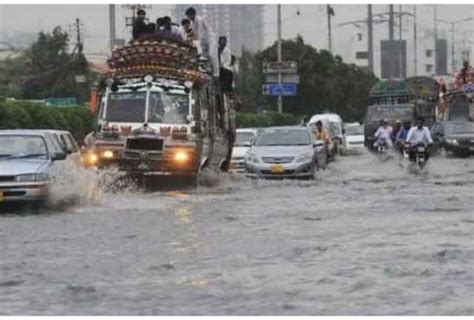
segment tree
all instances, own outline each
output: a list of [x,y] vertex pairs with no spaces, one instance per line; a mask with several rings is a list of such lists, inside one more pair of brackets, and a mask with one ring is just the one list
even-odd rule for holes
[[[286,40],[282,42],[282,55],[285,60],[294,60],[298,62],[298,72],[300,79],[297,97],[284,97],[284,111],[300,116],[305,115],[309,116],[313,114],[328,111],[338,112],[346,121],[362,120],[366,109],[369,90],[377,80],[375,76],[364,69],[351,64],[345,64],[340,56],[336,56],[325,50],[319,50],[305,43],[302,37],[298,36],[296,40]],[[255,111],[260,98],[270,110],[276,110],[276,97],[262,96],[261,89],[265,77],[260,67],[264,61],[276,61],[276,42],[272,46],[254,55],[244,52],[240,61],[240,67],[236,77],[236,93],[240,96],[247,111]]]
[[[2,72],[5,76],[4,80],[0,78],[0,89],[2,82],[5,86],[6,77],[8,83],[7,87],[17,87],[20,97],[30,99],[42,99],[50,97],[65,97],[76,96],[81,103],[87,98],[89,87],[88,83],[92,82],[94,75],[89,68],[87,61],[82,53],[78,52],[76,47],[69,53],[69,38],[67,33],[62,31],[61,27],[57,27],[50,33],[39,32],[37,39],[28,50],[19,56],[10,60],[8,64],[2,68]],[[76,75],[82,75],[86,76],[87,82],[83,84],[76,84]]]

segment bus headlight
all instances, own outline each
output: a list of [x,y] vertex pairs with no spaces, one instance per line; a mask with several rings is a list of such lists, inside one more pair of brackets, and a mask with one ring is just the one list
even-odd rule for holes
[[93,152],[88,152],[84,154],[82,158],[83,163],[87,166],[95,166],[98,162],[99,159],[97,155]]
[[189,161],[190,157],[190,153],[182,150],[179,151],[177,151],[174,155],[174,160],[179,163],[184,163]]

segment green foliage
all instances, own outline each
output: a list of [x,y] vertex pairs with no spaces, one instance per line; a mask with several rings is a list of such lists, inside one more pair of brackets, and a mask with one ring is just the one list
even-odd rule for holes
[[4,102],[0,102],[0,129],[51,129],[66,130],[71,132],[79,142],[82,141],[85,135],[92,130],[93,118],[88,109],[80,106],[64,107],[50,107],[40,103],[36,103],[20,101],[8,101]]
[[[300,36],[296,40],[287,40],[282,42],[282,50],[283,60],[294,60],[298,62],[298,72],[300,76],[300,83],[298,87],[298,95],[294,97],[284,97],[284,111],[299,117],[303,115],[310,116],[319,112],[331,111],[340,114],[347,121],[353,121],[362,120],[368,103],[368,94],[372,86],[377,80],[375,76],[364,69],[351,64],[345,64],[340,56],[335,56],[325,50],[319,50],[305,43]],[[261,69],[262,63],[266,61],[277,61],[276,44],[254,55],[244,51],[239,63],[239,71],[236,75],[236,92],[242,101],[242,110],[255,112],[259,106],[264,106],[268,110],[276,110],[276,97],[269,97],[261,95],[261,90],[265,77]]]
[[288,125],[294,125],[298,122],[296,118],[291,114],[285,113],[281,114],[276,112],[268,112],[256,114],[257,113],[246,113],[240,112],[237,113],[236,122],[238,128],[261,127],[279,126]]
[[[69,41],[67,33],[62,31],[60,27],[57,27],[50,33],[39,32],[37,41],[26,51],[0,65],[0,96],[9,97],[16,97],[30,99],[42,99],[52,97],[77,97],[82,104],[87,98],[90,85],[95,79],[97,75],[90,71],[87,61],[82,53],[75,48],[72,53],[68,52]],[[86,75],[86,83],[80,84],[76,83],[76,75]]]

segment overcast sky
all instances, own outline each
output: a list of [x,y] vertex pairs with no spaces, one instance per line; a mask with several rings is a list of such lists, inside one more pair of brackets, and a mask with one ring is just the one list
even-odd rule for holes
[[[108,49],[109,24],[108,5],[0,5],[0,33],[12,34],[17,32],[34,33],[42,30],[47,31],[58,25],[67,29],[78,17],[82,22],[85,41],[85,50],[89,53],[107,53]],[[327,48],[327,25],[325,5],[317,4],[313,5],[283,5],[282,9],[283,31],[283,38],[294,38],[299,32],[307,42],[319,48]],[[357,34],[362,33],[364,39],[367,32],[365,25],[341,27],[337,25],[347,21],[365,19],[367,12],[367,5],[334,5],[335,15],[333,19],[333,48],[336,53],[342,55],[345,60],[351,60],[355,51],[366,49],[366,42],[357,40]],[[458,20],[466,18],[474,18],[474,5],[440,5],[438,9],[438,18],[448,20]],[[266,5],[264,12],[264,44],[269,45],[276,39],[276,5]],[[429,37],[433,27],[433,7],[428,5],[417,6],[417,20],[420,26],[419,37]],[[129,12],[121,5],[116,5],[117,17],[117,37],[129,38],[130,31],[125,25],[125,17]],[[173,5],[161,5],[155,4],[148,11],[148,16],[155,18],[159,16],[170,15]],[[388,33],[387,22],[374,27],[376,44],[378,39],[386,38]],[[457,30],[472,30],[467,36],[472,48],[474,21],[456,25]],[[405,17],[403,34],[409,39],[413,26],[411,17]],[[373,14],[388,12],[388,5],[373,5]],[[447,24],[439,23],[439,31],[441,38],[446,34]],[[403,10],[413,12],[413,5],[403,5]],[[456,41],[461,41],[463,36],[462,32],[456,32]],[[398,11],[398,4],[394,7]]]

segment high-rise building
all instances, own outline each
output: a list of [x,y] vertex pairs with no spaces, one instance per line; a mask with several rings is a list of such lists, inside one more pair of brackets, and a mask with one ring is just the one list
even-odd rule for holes
[[[193,6],[196,10],[198,15],[202,16],[213,30],[216,37],[223,36],[227,37],[231,47],[232,52],[236,55],[240,55],[243,49],[253,52],[261,50],[263,46],[263,5],[234,5],[198,4]],[[179,22],[185,16],[185,12],[191,5],[184,4],[180,4],[175,6],[174,15],[175,20]]]

